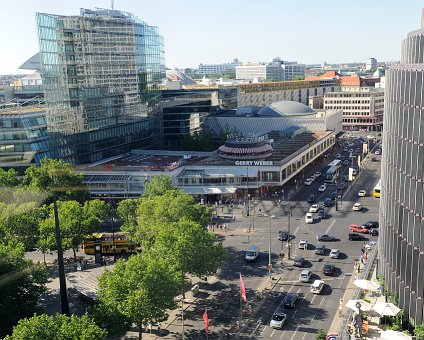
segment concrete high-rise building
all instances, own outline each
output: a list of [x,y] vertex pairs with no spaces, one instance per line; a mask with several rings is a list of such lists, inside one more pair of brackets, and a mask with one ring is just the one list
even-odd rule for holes
[[282,62],[281,66],[283,70],[283,80],[288,81],[292,80],[296,77],[299,77],[304,78],[305,76],[305,65],[303,64],[299,64],[296,62]]
[[115,10],[103,9],[92,10],[81,9],[80,15],[68,16],[40,13],[36,15],[41,61],[41,72],[47,108],[47,124],[55,157],[74,163],[88,163],[117,155],[135,148],[152,147],[158,144],[160,133],[160,89],[161,79],[165,77],[164,48],[163,39],[159,34],[157,28],[148,25],[131,14]]
[[395,293],[405,316],[409,317],[416,324],[423,323],[424,303],[424,143],[424,34],[424,9],[420,29],[409,33],[402,43],[400,64],[393,65],[386,73],[386,91],[384,120],[381,186],[380,218],[379,257],[379,271],[384,277],[388,290]]
[[373,70],[377,69],[377,62],[376,58],[368,58],[366,62],[366,70]]
[[248,64],[240,66],[235,66],[236,72],[236,79],[241,80],[272,81],[280,81],[284,80],[284,73],[281,67],[281,62],[272,62],[274,63],[258,64]]

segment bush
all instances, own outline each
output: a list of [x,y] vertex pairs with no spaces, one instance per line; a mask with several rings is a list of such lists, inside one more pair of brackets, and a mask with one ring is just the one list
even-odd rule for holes
[[316,339],[319,340],[326,340],[326,332],[324,330],[320,329],[320,331],[319,329],[316,335]]

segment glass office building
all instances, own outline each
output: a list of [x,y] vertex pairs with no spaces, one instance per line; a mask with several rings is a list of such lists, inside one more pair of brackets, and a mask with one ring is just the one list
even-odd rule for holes
[[158,145],[160,134],[160,111],[159,107],[161,79],[165,77],[164,47],[163,40],[156,27],[149,26],[131,14],[115,10],[103,9],[92,10],[82,9],[79,16],[65,16],[41,13],[36,13],[36,18],[41,58],[41,71],[47,106],[47,124],[55,157],[77,164],[93,162],[120,154],[135,148],[150,148]]
[[385,107],[383,124],[384,128],[382,149],[382,186],[380,208],[380,259],[379,272],[384,276],[388,291],[393,292],[405,314],[416,324],[423,323],[424,275],[424,163],[424,13],[423,10],[421,29],[409,33],[402,43],[402,48],[400,64],[394,65],[386,73],[386,84]]

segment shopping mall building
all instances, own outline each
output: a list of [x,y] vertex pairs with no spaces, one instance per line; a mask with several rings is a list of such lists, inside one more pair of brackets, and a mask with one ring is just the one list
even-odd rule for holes
[[324,110],[316,111],[301,103],[288,101],[282,101],[260,108],[256,107],[242,108],[231,114],[214,115],[205,123],[210,132],[216,135],[231,131],[226,134],[226,142],[213,152],[168,151],[164,150],[136,150],[108,160],[88,165],[79,166],[75,169],[84,174],[85,181],[92,196],[115,200],[130,197],[140,197],[144,188],[144,184],[154,176],[164,174],[171,177],[176,186],[200,199],[213,200],[228,198],[244,197],[247,193],[256,196],[272,193],[298,174],[307,166],[325,154],[335,143],[337,133],[341,131],[342,117],[342,110]]

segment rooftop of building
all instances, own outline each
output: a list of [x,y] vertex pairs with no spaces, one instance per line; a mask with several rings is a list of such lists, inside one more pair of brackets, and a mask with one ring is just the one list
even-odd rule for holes
[[45,112],[46,110],[46,106],[42,105],[30,106],[19,106],[18,104],[14,103],[11,103],[7,104],[0,104],[0,115],[17,115],[33,113],[38,112]]

